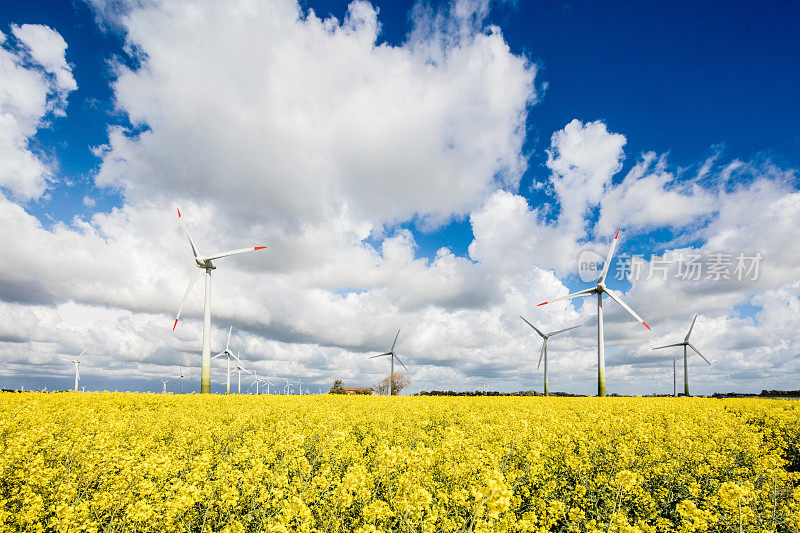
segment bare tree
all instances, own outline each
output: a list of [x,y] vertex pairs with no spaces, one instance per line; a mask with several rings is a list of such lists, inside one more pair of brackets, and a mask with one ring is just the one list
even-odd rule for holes
[[379,392],[381,394],[385,394],[389,392],[393,395],[397,395],[411,384],[411,380],[402,373],[395,372],[374,386]]

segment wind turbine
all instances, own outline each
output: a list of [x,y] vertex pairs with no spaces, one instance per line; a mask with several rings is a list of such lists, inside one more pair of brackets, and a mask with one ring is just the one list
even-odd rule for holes
[[284,378],[286,379],[286,384],[284,388],[284,394],[287,395],[289,394],[291,390],[291,386],[289,382],[288,378]]
[[70,360],[63,358],[62,359],[73,364],[74,366],[75,372],[74,391],[76,392],[78,391],[79,377],[79,369],[80,359],[83,354],[88,350],[88,347],[82,351],[74,360]]
[[179,376],[176,376],[180,379],[181,383],[181,394],[184,394],[184,390],[183,383],[184,377],[189,377],[188,375],[184,375],[182,368],[182,366],[179,366]]
[[302,383],[301,378],[298,378],[299,395],[302,395]]
[[226,389],[226,394],[230,394],[230,376],[231,372],[230,365],[230,358],[238,359],[237,355],[232,352],[229,348],[230,335],[232,331],[232,327],[231,325],[229,332],[226,343],[226,347],[224,351],[211,358],[213,359],[225,355],[227,360]]
[[228,256],[267,248],[263,246],[257,246],[249,248],[240,249],[204,256],[200,254],[193,242],[186,226],[181,219],[181,214],[178,208],[179,221],[190,244],[198,270],[192,275],[178,310],[173,328],[174,331],[179,319],[184,305],[193,287],[200,277],[205,273],[205,291],[202,350],[201,393],[210,393],[210,365],[211,358],[210,354],[211,334],[211,271],[217,267],[211,261]]
[[237,354],[233,356],[236,358],[237,364],[233,371],[236,371],[238,376],[238,381],[237,394],[241,394],[241,371],[243,370],[250,374],[251,372],[244,367],[243,364]]
[[250,386],[251,387],[256,384],[256,395],[260,394],[259,393],[259,384],[262,382],[267,382],[268,384],[268,380],[263,378],[259,378],[257,372],[257,370],[255,370],[255,378],[253,382]]
[[683,342],[657,347],[652,349],[661,349],[673,347],[682,346],[683,350],[684,378],[684,392],[685,396],[689,396],[688,369],[687,346],[693,350],[711,367],[711,364],[696,347],[689,342],[689,339],[696,321],[698,315],[696,314],[688,332]]
[[602,397],[606,396],[605,372],[604,349],[603,314],[603,294],[606,294],[615,301],[622,307],[634,318],[649,330],[651,329],[642,318],[631,309],[628,305],[623,302],[619,293],[606,287],[605,282],[612,258],[619,236],[620,230],[618,229],[614,238],[606,260],[595,287],[580,291],[537,304],[539,306],[558,301],[570,299],[575,297],[597,294],[598,324],[598,396]]
[[538,333],[542,337],[543,341],[541,352],[537,369],[541,366],[542,360],[544,358],[544,395],[549,396],[548,369],[548,358],[547,351],[548,339],[553,336],[582,326],[578,325],[563,329],[546,334],[541,331],[528,321],[524,317],[520,316],[521,319]]
[[166,380],[161,380],[161,381],[163,385],[162,389],[162,393],[166,395],[167,391],[166,387],[167,383],[171,381],[172,380],[168,379]]
[[408,370],[405,364],[395,354],[394,350],[399,333],[399,328],[391,348],[388,352],[376,355],[369,358],[374,358],[386,356],[390,356],[391,363],[390,384],[391,391],[390,392],[391,395],[395,395],[394,376],[394,363],[395,359],[407,370]]
[[273,386],[275,385],[271,383],[270,378],[270,374],[268,374],[268,376],[266,380],[267,388],[267,395],[271,394],[270,393],[270,388],[271,384]]

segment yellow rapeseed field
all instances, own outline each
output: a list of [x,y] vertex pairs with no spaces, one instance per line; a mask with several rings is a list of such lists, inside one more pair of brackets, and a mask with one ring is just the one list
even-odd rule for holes
[[0,394],[0,528],[6,531],[298,531],[310,532],[438,531],[800,531],[800,401],[748,400],[613,398],[460,398],[328,396],[219,396],[91,393],[27,394]]

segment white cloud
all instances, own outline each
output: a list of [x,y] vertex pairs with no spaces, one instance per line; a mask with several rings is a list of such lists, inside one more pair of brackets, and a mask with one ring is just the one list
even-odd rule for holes
[[75,90],[77,86],[65,57],[66,44],[60,34],[47,26],[35,25],[12,26],[12,32],[18,41],[19,47],[15,48],[4,34],[0,40],[0,79],[4,80],[0,88],[0,180],[0,186],[21,200],[39,199],[45,191],[51,172],[47,164],[30,148],[30,141],[38,129],[44,126],[47,116],[63,116],[68,93]]
[[[130,201],[146,198],[166,203],[178,198],[212,198],[219,207],[267,212],[271,218],[319,222],[347,213],[376,227],[417,217],[428,227],[468,212],[499,186],[515,186],[526,167],[521,151],[527,106],[536,99],[533,82],[537,69],[524,58],[512,53],[496,27],[483,32],[477,13],[468,27],[448,16],[460,28],[457,40],[440,41],[438,29],[418,26],[404,45],[377,44],[379,26],[375,9],[367,2],[352,2],[343,22],[302,13],[294,1],[282,0],[263,5],[172,2],[132,10],[124,21],[128,46],[142,53],[142,66],[135,71],[120,66],[115,88],[117,104],[137,125],[147,125],[147,131],[136,136],[115,128],[105,149],[98,184],[122,187]],[[460,14],[466,8],[459,1],[452,9]],[[434,51],[440,55],[436,62],[429,61]]]

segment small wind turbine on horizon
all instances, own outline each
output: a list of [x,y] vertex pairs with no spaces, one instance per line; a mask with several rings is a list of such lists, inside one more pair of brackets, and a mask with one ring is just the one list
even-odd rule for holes
[[237,355],[232,352],[229,348],[229,343],[232,330],[232,326],[229,327],[229,333],[227,338],[225,350],[214,356],[212,360],[225,354],[227,363],[226,382],[226,394],[230,394],[230,376],[231,372],[230,363],[230,359],[233,358],[240,362]]
[[187,375],[185,375],[182,369],[182,366],[179,366],[179,374],[176,378],[180,379],[181,387],[181,394],[184,394],[184,384],[183,386],[184,381],[183,381],[185,377],[190,377]]
[[199,253],[181,217],[180,209],[177,209],[179,221],[190,244],[198,270],[192,275],[178,310],[173,327],[173,332],[176,327],[184,305],[193,287],[200,277],[205,273],[205,290],[202,349],[201,388],[200,393],[210,393],[211,375],[211,358],[210,354],[211,336],[211,271],[217,267],[211,261],[224,257],[263,249],[267,246],[258,246],[213,254],[209,256],[204,256]]
[[684,392],[685,396],[689,396],[688,371],[688,367],[687,346],[693,350],[711,367],[711,364],[696,347],[689,342],[690,336],[698,316],[696,313],[693,321],[687,334],[682,342],[653,348],[654,349],[661,349],[682,346],[683,350],[684,378]]
[[162,389],[162,393],[166,395],[167,391],[166,385],[172,380],[168,379],[166,380],[161,380],[161,381],[163,385]]
[[79,369],[80,359],[88,349],[88,347],[82,351],[74,360],[71,360],[63,358],[61,359],[73,364],[75,370],[74,391],[77,392],[79,384]]
[[289,381],[288,378],[285,378],[286,382],[286,384],[284,388],[284,394],[286,395],[290,394],[291,390],[291,386]]
[[390,351],[370,357],[371,359],[374,358],[386,356],[390,356],[391,363],[390,380],[390,395],[395,395],[394,377],[394,363],[395,359],[407,370],[408,370],[406,366],[397,356],[394,351],[397,340],[400,330],[398,329],[396,336],[392,344]]
[[603,312],[603,294],[606,294],[615,301],[629,313],[632,317],[642,324],[649,330],[651,329],[643,319],[631,308],[623,302],[619,293],[606,287],[605,282],[615,248],[621,231],[618,229],[614,238],[609,252],[598,279],[595,287],[580,291],[537,304],[539,306],[563,300],[571,299],[580,296],[585,296],[595,294],[597,295],[598,343],[598,396],[602,397],[606,396],[604,349]]
[[543,341],[541,352],[537,369],[541,366],[542,360],[544,360],[544,395],[549,396],[548,367],[548,356],[547,347],[549,338],[555,335],[580,327],[582,325],[578,325],[566,328],[545,334],[537,328],[524,317],[520,316],[521,319],[538,333],[542,337]]
[[251,372],[245,368],[237,353],[234,357],[236,358],[237,364],[235,368],[231,372],[236,370],[238,378],[237,394],[241,394],[241,371],[243,370],[249,374],[251,374]]
[[262,382],[268,383],[268,379],[260,378],[259,378],[257,373],[257,369],[253,371],[255,372],[255,378],[253,382],[250,386],[251,388],[254,384],[256,387],[256,395],[259,395],[259,384]]

